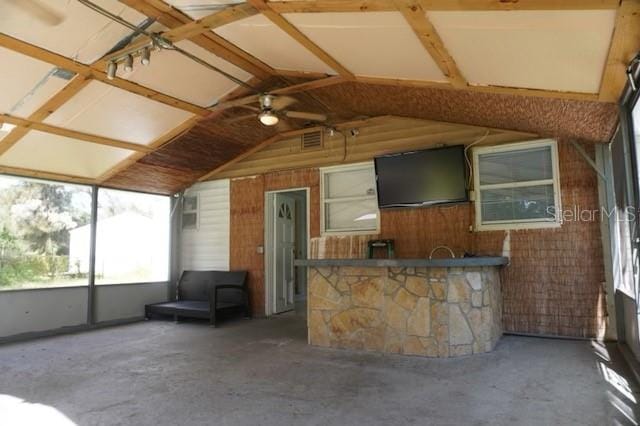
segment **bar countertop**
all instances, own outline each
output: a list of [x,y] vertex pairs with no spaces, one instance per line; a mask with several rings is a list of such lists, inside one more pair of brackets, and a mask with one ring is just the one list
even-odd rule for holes
[[497,257],[479,256],[477,257],[451,258],[425,259],[405,259],[401,258],[395,259],[295,259],[295,266],[308,267],[329,267],[334,266],[357,267],[471,267],[494,266],[503,266],[509,263],[508,257]]

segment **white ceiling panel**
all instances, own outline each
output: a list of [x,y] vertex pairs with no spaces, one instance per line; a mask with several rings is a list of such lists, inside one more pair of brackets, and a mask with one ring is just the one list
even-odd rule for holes
[[[179,53],[168,50],[152,51],[151,62],[148,66],[142,66],[137,59],[132,72],[124,72],[123,67],[119,68],[118,75],[142,85],[156,90],[162,93],[205,107],[211,106],[221,97],[236,88],[237,84],[221,74],[205,67]],[[248,81],[252,75],[244,71],[189,41],[183,41],[175,44],[179,47],[195,55],[199,58],[241,80]]]
[[96,178],[134,152],[128,150],[100,145],[36,131],[31,131],[10,149],[0,157],[0,165],[23,168],[90,178]]
[[55,68],[49,64],[31,58],[0,47],[0,112],[26,117],[32,113],[48,99],[67,84],[67,80],[51,75]]
[[[120,40],[132,32],[120,24],[114,22],[74,0],[48,0],[44,1],[0,0],[0,32],[74,59],[86,64],[96,60],[106,53]],[[142,22],[146,17],[116,0],[91,0],[96,4],[136,25]]]
[[46,123],[75,130],[145,145],[149,144],[194,115],[192,114],[102,83],[97,81],[92,81],[86,87],[47,118]]
[[193,19],[200,19],[206,16],[216,13],[229,5],[244,3],[244,0],[164,0],[167,2],[189,16]]
[[286,18],[330,55],[354,74],[362,76],[434,81],[443,81],[447,80],[431,57],[424,48],[410,26],[399,12],[361,12],[356,13],[305,13],[285,14]]
[[264,62],[277,69],[336,74],[333,70],[282,30],[261,14],[259,14],[216,28],[214,32]]
[[598,92],[615,22],[616,10],[583,10],[579,11],[510,11],[476,12],[427,12],[429,17],[464,77],[472,84],[490,85],[594,93]]

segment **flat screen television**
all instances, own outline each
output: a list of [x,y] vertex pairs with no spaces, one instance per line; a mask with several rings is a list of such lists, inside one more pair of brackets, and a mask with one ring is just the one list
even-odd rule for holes
[[450,203],[456,203],[468,201],[468,193],[466,188],[467,170],[463,145],[452,146],[381,156],[374,159],[376,177],[378,204],[381,208],[416,207]]

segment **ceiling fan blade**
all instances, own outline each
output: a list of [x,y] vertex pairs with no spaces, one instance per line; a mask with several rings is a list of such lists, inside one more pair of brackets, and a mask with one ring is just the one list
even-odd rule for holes
[[276,111],[285,109],[289,106],[297,102],[298,102],[298,100],[292,97],[288,96],[277,96],[273,98],[272,104],[272,108],[276,110]]
[[287,117],[297,119],[301,119],[315,121],[322,122],[327,120],[327,116],[324,114],[314,113],[295,111],[285,111],[284,114]]
[[238,107],[253,103],[258,103],[259,101],[260,95],[250,95],[244,97],[228,101],[221,102],[212,106],[210,109],[213,112],[219,111],[235,107]]
[[235,123],[249,119],[256,119],[257,115],[255,114],[249,114],[245,115],[234,117],[227,119],[223,120],[225,124],[231,124]]
[[254,111],[258,113],[261,112],[260,108],[249,105],[239,105],[236,107],[246,109]]
[[19,9],[48,26],[56,26],[60,24],[65,20],[64,16],[57,12],[52,8],[48,6],[41,1],[37,0],[13,0],[7,3],[15,8]]

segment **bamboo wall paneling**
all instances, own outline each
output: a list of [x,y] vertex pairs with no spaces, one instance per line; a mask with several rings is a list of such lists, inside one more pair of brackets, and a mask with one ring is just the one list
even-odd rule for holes
[[544,136],[557,135],[596,142],[609,142],[617,123],[618,112],[615,104],[564,99],[557,99],[455,90],[447,90],[432,88],[406,87],[347,82],[343,84],[324,88],[314,91],[314,95],[329,105],[333,106],[337,112],[349,112],[354,115],[375,116],[387,114],[472,125],[535,133]]
[[200,174],[192,172],[142,163],[135,161],[120,170],[107,179],[101,179],[100,185],[108,187],[135,190],[166,195],[170,195],[178,192],[191,185],[197,178]]
[[[561,228],[511,231],[511,264],[501,271],[503,299],[503,322],[506,331],[580,337],[594,337],[600,335],[608,314],[604,309],[602,283],[605,278],[598,220],[563,223]],[[381,210],[381,229],[379,234],[356,236],[319,236],[319,192],[317,199],[312,194],[311,211],[311,257],[338,258],[365,257],[367,240],[374,238],[391,238],[396,240],[395,250],[398,257],[426,257],[434,246],[443,244],[451,246],[458,255],[467,252],[483,255],[501,255],[505,231],[470,232],[468,227],[474,223],[474,210],[471,203],[437,207],[389,210]],[[233,267],[250,270],[252,294],[256,299],[254,307],[261,313],[264,308],[264,262],[262,256],[256,254],[256,247],[263,244],[264,228],[264,191],[309,186],[314,189],[320,182],[317,167],[232,179],[232,192],[231,263]],[[563,207],[578,205],[586,210],[598,208],[597,176],[587,163],[574,154],[568,140],[559,139],[560,181]],[[591,155],[593,150],[587,141],[585,145]]]

